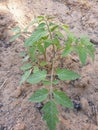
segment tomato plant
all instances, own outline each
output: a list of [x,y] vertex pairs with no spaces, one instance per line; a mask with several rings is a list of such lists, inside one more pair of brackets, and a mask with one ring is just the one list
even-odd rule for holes
[[[73,55],[74,52],[78,55],[81,62],[84,66],[86,64],[87,56],[90,55],[92,59],[93,60],[94,60],[94,56],[95,50],[94,45],[91,43],[89,38],[85,36],[82,36],[78,38],[75,34],[71,32],[68,26],[63,24],[58,24],[53,21],[54,18],[49,16],[39,16],[31,22],[23,31],[18,27],[14,28],[13,30],[16,34],[11,38],[11,42],[23,34],[23,33],[28,34],[29,32],[28,33],[29,28],[35,27],[28,38],[25,39],[25,41],[24,46],[25,46],[27,50],[26,52],[22,54],[24,58],[23,60],[24,64],[20,69],[24,72],[22,76],[20,84],[22,84],[25,82],[27,82],[31,84],[36,84],[40,82],[41,82],[43,87],[39,89],[34,93],[32,95],[29,99],[32,103],[33,102],[37,103],[44,102],[44,105],[42,109],[41,108],[43,118],[46,122],[49,129],[50,130],[55,130],[56,128],[56,124],[58,123],[59,119],[58,112],[59,114],[58,108],[58,104],[64,107],[71,108],[73,108],[73,104],[71,100],[64,92],[59,89],[56,89],[55,85],[59,84],[60,80],[64,81],[71,80],[75,80],[81,77],[80,76],[80,75],[73,71],[68,69],[59,67],[59,65],[55,65],[56,61],[60,62],[60,57],[65,57],[69,55]],[[49,51],[50,53],[52,55],[49,55]]]

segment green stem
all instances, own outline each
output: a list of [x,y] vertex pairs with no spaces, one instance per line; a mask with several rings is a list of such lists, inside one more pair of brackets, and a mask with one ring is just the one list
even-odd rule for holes
[[[53,53],[52,64],[51,77],[50,82],[51,80],[50,91],[50,98],[52,101],[53,88],[53,81],[54,69],[54,63],[55,59],[54,61],[55,57],[55,47],[53,43]],[[48,30],[51,41],[52,39],[52,34],[50,29],[49,26],[47,19],[46,20],[45,19]]]

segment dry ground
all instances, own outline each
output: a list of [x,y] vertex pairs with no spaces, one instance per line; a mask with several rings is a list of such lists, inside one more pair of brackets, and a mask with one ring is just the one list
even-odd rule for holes
[[23,28],[34,18],[39,15],[47,14],[57,16],[56,20],[60,22],[68,24],[73,32],[75,32],[76,35],[85,34],[89,35],[92,40],[94,41],[96,49],[96,54],[94,64],[89,60],[87,65],[80,69],[79,68],[79,63],[70,61],[66,62],[68,66],[75,69],[76,71],[80,71],[82,75],[82,79],[78,81],[67,83],[61,83],[63,91],[66,91],[69,96],[75,101],[82,105],[82,109],[79,111],[74,110],[70,110],[62,108],[60,110],[61,115],[60,122],[57,127],[57,130],[98,130],[98,0],[68,0],[66,3],[66,0],[8,0],[0,0],[0,130],[43,130],[46,128],[45,124],[42,120],[41,115],[35,107],[33,103],[29,102],[28,99],[30,96],[39,86],[35,85],[31,86],[26,84],[20,87],[19,86],[19,82],[21,77],[22,71],[21,73],[20,67],[22,64],[20,54],[24,49],[23,44],[23,40],[18,40],[12,43],[9,43],[9,39],[12,35],[11,30],[12,27],[19,26]]

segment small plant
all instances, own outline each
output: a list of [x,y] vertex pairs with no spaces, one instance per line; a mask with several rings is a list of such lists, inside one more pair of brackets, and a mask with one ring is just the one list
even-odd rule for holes
[[[27,82],[33,84],[41,83],[42,87],[42,88],[37,90],[29,99],[32,102],[38,103],[43,102],[44,104],[43,108],[41,109],[43,118],[46,122],[49,129],[50,130],[55,130],[56,128],[56,124],[58,123],[59,119],[58,111],[57,106],[60,105],[64,107],[71,108],[73,108],[73,104],[69,97],[62,91],[58,88],[59,89],[56,88],[57,84],[59,84],[60,80],[64,81],[71,80],[75,80],[81,77],[80,76],[80,75],[73,71],[65,68],[61,68],[60,66],[55,63],[60,63],[60,59],[69,55],[71,55],[74,53],[78,54],[80,60],[83,65],[87,64],[86,63],[87,57],[89,54],[94,61],[94,57],[95,49],[93,45],[90,41],[88,37],[84,36],[79,37],[81,38],[76,37],[72,32],[71,33],[68,26],[63,24],[57,24],[53,21],[53,17],[47,16],[39,16],[34,20],[33,20],[27,28],[26,27],[22,33],[19,27],[14,28],[13,32],[17,33],[12,37],[11,41],[15,40],[18,37],[23,34],[29,34],[31,35],[27,38],[26,39],[24,44],[27,50],[25,53],[22,53],[23,58],[24,56],[23,62],[26,62],[25,63],[21,68],[21,69],[24,73],[21,80],[20,84],[24,84],[22,83]],[[32,25],[35,25],[34,31],[30,34],[28,31],[28,29],[32,27]]]

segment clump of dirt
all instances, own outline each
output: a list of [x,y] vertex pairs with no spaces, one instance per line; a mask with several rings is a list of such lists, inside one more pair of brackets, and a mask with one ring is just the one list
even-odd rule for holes
[[[93,1],[87,0],[87,2],[81,3],[79,0],[67,1],[61,0],[57,1],[53,0],[40,0],[36,1],[28,0],[7,0],[3,1],[0,1],[0,10],[1,8],[0,15],[0,118],[0,130],[41,130],[46,129],[46,124],[43,122],[41,114],[37,108],[36,105],[28,101],[28,99],[34,91],[42,86],[25,84],[19,87],[19,83],[21,78],[22,71],[21,73],[20,67],[22,64],[22,59],[19,54],[24,50],[23,41],[22,39],[15,41],[17,42],[10,43],[9,40],[12,34],[11,29],[12,27],[19,26],[23,29],[33,18],[39,15],[53,15],[57,17],[56,20],[58,22],[62,22],[69,25],[71,29],[76,35],[80,36],[80,34],[89,35],[91,39],[95,40],[98,44],[98,24],[97,20],[98,14],[98,1]],[[98,130],[98,71],[98,46],[96,43],[96,54],[94,63],[93,64],[89,58],[87,63],[84,67],[80,65],[79,59],[75,56],[71,57],[68,59],[61,59],[61,63],[60,66],[68,68],[73,69],[77,72],[81,73],[82,77],[78,80],[67,82],[61,82],[57,87],[67,93],[72,100],[74,104],[74,109],[70,110],[63,107],[59,108],[60,114],[60,122],[57,127],[57,130],[66,130],[64,129],[73,130]]]

